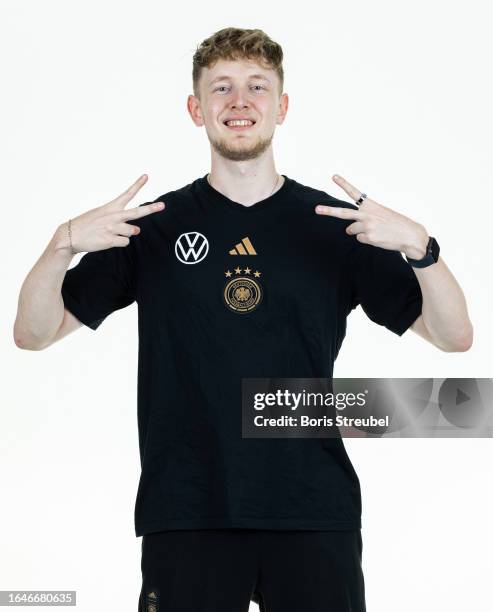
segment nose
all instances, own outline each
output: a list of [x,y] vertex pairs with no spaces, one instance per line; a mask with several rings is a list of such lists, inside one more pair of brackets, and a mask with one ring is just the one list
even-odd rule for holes
[[248,107],[248,103],[239,101],[241,102],[236,102],[231,104],[231,108],[234,109],[243,109]]
[[238,108],[243,108],[248,107],[248,104],[247,99],[245,94],[241,88],[238,88],[232,98],[231,103],[231,108],[235,109]]

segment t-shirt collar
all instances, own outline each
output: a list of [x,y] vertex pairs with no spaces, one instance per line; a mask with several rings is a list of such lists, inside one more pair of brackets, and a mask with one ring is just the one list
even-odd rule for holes
[[225,206],[232,210],[246,214],[250,214],[256,211],[269,209],[285,200],[286,196],[293,186],[294,180],[283,174],[284,180],[280,188],[271,195],[251,205],[246,205],[232,200],[214,188],[207,179],[208,173],[197,180],[197,184],[200,190],[206,195],[208,199],[219,205]]

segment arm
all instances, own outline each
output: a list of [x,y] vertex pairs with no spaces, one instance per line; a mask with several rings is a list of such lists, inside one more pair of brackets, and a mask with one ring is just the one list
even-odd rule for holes
[[65,275],[73,256],[69,248],[64,246],[63,235],[66,230],[66,224],[62,224],[55,232],[48,245],[25,279],[18,298],[18,309],[13,331],[15,344],[20,348],[32,350],[41,350],[53,342],[62,326],[64,327],[64,335],[83,325],[71,314],[65,321],[65,313],[64,304],[61,294],[61,286]]
[[[468,315],[466,301],[461,288],[441,257],[437,262],[425,268],[412,268],[419,283],[423,299],[422,312],[411,327],[413,331],[443,351],[452,352],[466,351],[471,347],[473,339],[473,328]],[[358,208],[340,208],[320,205],[314,210],[319,214],[333,216],[353,222],[346,226],[346,233],[354,236],[360,242],[386,249],[403,252],[410,259],[420,259],[424,257],[429,236],[424,226],[405,216],[366,197]],[[362,196],[361,192],[341,177],[334,175],[333,180],[356,202]]]
[[[440,349],[447,352],[466,351],[472,346],[473,338],[473,327],[469,318],[466,301],[462,289],[440,255],[437,262],[425,268],[413,268],[421,288],[423,299],[422,313],[411,327],[413,331]],[[424,256],[427,247],[420,249],[408,250],[407,255],[415,260]],[[427,237],[422,241],[427,243]]]
[[[64,223],[58,227],[45,250],[31,270],[22,285],[18,301],[18,307],[13,334],[17,347],[32,350],[41,350],[83,325],[64,305],[62,288],[67,271],[73,256],[68,233],[68,224]],[[83,213],[72,221],[72,246],[76,252],[87,252],[104,251],[111,248],[128,246],[131,236],[140,233],[140,227],[126,222],[164,209],[164,203],[157,202],[127,210],[123,209],[147,180],[147,175],[143,175],[128,189],[112,201]]]

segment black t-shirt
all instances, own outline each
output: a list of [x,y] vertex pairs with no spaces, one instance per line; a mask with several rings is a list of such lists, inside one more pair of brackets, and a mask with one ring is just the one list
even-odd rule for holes
[[[344,530],[361,528],[361,497],[359,480],[340,438],[241,438],[241,378],[333,378],[333,366],[346,332],[346,317],[359,303],[371,320],[400,336],[421,314],[422,294],[415,273],[399,252],[364,244],[344,232],[350,221],[314,213],[317,203],[350,208],[355,206],[286,177],[276,193],[248,207],[231,200],[211,186],[205,176],[153,200],[166,202],[165,209],[131,222],[142,228],[139,235],[131,237],[129,245],[84,254],[77,265],[67,271],[61,290],[65,305],[82,323],[95,330],[111,312],[138,302],[138,426],[141,473],[135,505],[135,535],[171,529],[238,528]],[[238,283],[239,277],[252,279]]]

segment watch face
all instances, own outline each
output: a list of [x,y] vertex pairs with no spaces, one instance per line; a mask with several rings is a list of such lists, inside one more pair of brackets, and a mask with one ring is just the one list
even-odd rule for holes
[[434,261],[436,262],[438,260],[439,252],[440,249],[438,244],[434,237],[431,243],[431,247],[430,251]]

